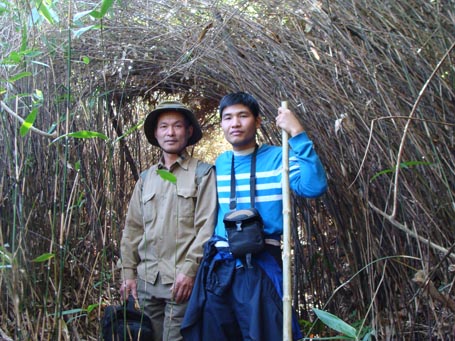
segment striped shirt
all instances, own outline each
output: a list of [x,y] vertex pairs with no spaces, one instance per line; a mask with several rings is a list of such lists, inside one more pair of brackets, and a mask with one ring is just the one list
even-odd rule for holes
[[[265,235],[269,238],[279,239],[283,230],[282,183],[282,148],[265,144],[259,147],[256,160],[256,175],[255,206],[259,211],[264,221]],[[326,191],[327,183],[324,169],[306,133],[302,133],[289,139],[289,171],[290,187],[297,195],[312,198],[318,197]],[[216,161],[217,187],[218,201],[219,205],[217,223],[215,230],[215,234],[222,237],[227,237],[223,221],[223,217],[229,210],[231,167],[233,152],[228,151],[221,154]],[[237,209],[250,208],[250,188],[249,183],[252,153],[245,155],[235,155],[234,160],[236,187]]]

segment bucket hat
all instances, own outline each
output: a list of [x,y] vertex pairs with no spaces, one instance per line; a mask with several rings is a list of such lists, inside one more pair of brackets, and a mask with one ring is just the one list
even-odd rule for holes
[[176,101],[163,101],[158,104],[155,109],[148,114],[145,121],[144,126],[144,131],[146,136],[148,140],[152,145],[159,146],[158,142],[155,137],[155,130],[157,121],[160,114],[164,112],[175,111],[183,114],[188,120],[193,127],[193,132],[192,136],[188,139],[187,146],[192,145],[198,142],[202,137],[202,131],[200,126],[194,114],[190,109],[180,102]]

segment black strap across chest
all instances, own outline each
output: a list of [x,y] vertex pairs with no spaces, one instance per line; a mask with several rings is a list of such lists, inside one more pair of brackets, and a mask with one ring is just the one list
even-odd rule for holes
[[[255,177],[256,167],[256,157],[258,148],[257,144],[252,155],[250,175],[250,199],[251,207],[255,207],[255,185],[256,181]],[[236,206],[237,198],[236,200],[235,180],[234,157],[234,153],[232,156],[231,171],[230,194],[230,202],[229,206],[230,210],[235,210]]]

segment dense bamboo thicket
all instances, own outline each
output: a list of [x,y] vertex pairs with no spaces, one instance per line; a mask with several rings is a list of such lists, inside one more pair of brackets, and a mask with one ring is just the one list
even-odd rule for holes
[[158,159],[159,151],[147,144],[139,124],[156,102],[167,97],[179,98],[196,111],[205,131],[204,139],[192,152],[210,162],[226,147],[219,133],[216,108],[221,97],[228,92],[241,90],[253,94],[260,102],[265,120],[260,132],[262,141],[280,145],[280,135],[273,120],[281,100],[286,99],[304,124],[327,170],[330,190],[318,200],[294,199],[293,298],[306,337],[337,335],[317,321],[311,307],[327,310],[357,328],[359,336],[372,331],[378,339],[450,339],[455,337],[455,287],[455,151],[454,138],[455,116],[455,4],[453,0],[342,1],[138,0],[113,2],[105,0],[97,7],[91,2],[0,1],[1,38],[0,87],[0,288],[0,339],[97,339],[104,305],[118,303],[118,246],[129,197],[139,173]]

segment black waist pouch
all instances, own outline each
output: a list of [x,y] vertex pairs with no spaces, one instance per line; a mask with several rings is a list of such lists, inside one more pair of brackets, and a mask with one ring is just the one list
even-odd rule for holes
[[230,250],[233,255],[238,258],[242,257],[248,254],[254,254],[263,250],[265,244],[264,239],[264,226],[262,218],[256,208],[249,208],[247,209],[236,210],[225,214],[223,221],[227,232]]

